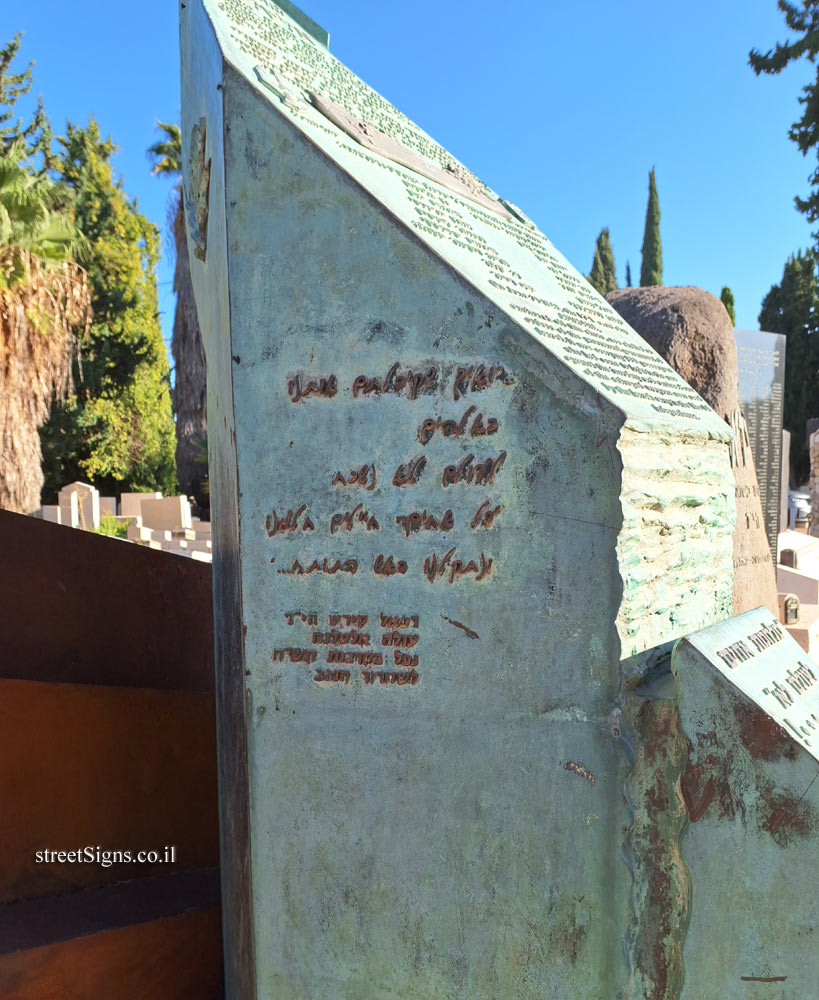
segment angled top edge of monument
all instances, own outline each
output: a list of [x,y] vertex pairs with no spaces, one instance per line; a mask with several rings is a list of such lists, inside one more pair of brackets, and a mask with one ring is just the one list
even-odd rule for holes
[[276,5],[289,17],[321,45],[326,49],[329,49],[329,33],[299,8],[288,0],[275,0]]
[[440,145],[346,67],[273,0],[191,0],[201,3],[211,23],[224,60],[262,99],[434,253],[544,348],[623,414],[634,431],[664,431],[729,441],[730,428],[699,396],[617,313],[517,207],[499,196]]

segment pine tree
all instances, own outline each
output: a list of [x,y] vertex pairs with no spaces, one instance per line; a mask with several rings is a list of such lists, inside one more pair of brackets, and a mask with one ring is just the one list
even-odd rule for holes
[[158,230],[137,209],[114,178],[110,158],[116,148],[111,139],[103,140],[93,118],[85,129],[68,122],[58,166],[62,196],[87,242],[83,261],[87,269],[94,319],[81,365],[75,369],[76,394],[56,409],[41,434],[47,495],[52,498],[63,484],[78,479],[92,480],[104,493],[125,490],[154,490],[175,492],[174,429],[170,400],[169,369],[159,324],[155,269],[158,251]]
[[660,234],[660,210],[654,168],[649,172],[649,192],[642,249],[642,262],[640,278],[640,286],[644,287],[663,284],[662,252]]
[[33,61],[21,72],[14,72],[11,67],[20,50],[22,33],[18,32],[11,41],[0,49],[0,146],[7,148],[14,143],[18,144],[17,149],[18,162],[31,172],[46,173],[53,165],[52,143],[53,134],[49,120],[44,109],[42,99],[38,97],[35,111],[26,125],[20,118],[15,119],[17,102],[30,92],[33,82]]
[[[784,0],[778,0],[778,7],[784,13],[787,26],[802,36],[783,44],[777,43],[775,49],[762,53],[755,49],[749,53],[749,62],[755,73],[778,74],[793,61],[799,61],[804,55],[814,66],[819,52],[819,2],[815,0],[802,0],[801,6]],[[805,86],[799,100],[804,109],[801,118],[791,126],[788,135],[805,156],[810,149],[816,149],[819,155],[819,67],[817,67],[815,80]],[[807,199],[795,198],[796,207],[811,223],[819,220],[819,167],[808,177],[813,189]],[[819,232],[814,232],[814,236],[819,242]]]
[[627,260],[626,269],[626,287],[632,287],[632,280],[630,266],[630,264]]
[[734,302],[734,298],[731,289],[727,286],[723,286],[721,292],[720,299],[724,305],[730,317],[732,325],[736,325]]
[[602,229],[597,239],[589,281],[601,295],[605,295],[609,292],[617,289],[614,254],[610,239],[608,227]]
[[792,433],[791,465],[798,482],[804,482],[808,477],[810,466],[806,437],[806,420],[819,415],[819,293],[819,281],[817,277],[817,258],[814,252],[801,252],[787,260],[780,285],[773,285],[763,301],[758,321],[762,330],[783,334],[787,337],[783,413],[783,426]]

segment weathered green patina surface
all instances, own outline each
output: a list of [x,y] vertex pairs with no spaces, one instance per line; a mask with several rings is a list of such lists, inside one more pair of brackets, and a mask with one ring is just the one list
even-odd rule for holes
[[622,732],[634,764],[625,788],[634,818],[625,840],[626,859],[633,871],[630,977],[624,997],[691,999],[716,996],[739,1000],[791,1000],[812,995],[819,970],[815,941],[819,904],[808,886],[817,855],[819,816],[816,779],[819,750],[819,669],[763,606],[696,633],[655,652],[645,674],[624,687]]
[[637,674],[647,650],[730,614],[733,501],[727,427],[588,285],[537,229],[329,54],[321,30],[264,2],[194,0],[182,8],[184,178],[194,283],[208,358],[224,874],[229,996],[308,1000],[411,998],[610,998],[630,988],[645,949],[631,947],[646,912],[620,855],[623,832],[633,824],[621,793],[632,768],[619,742],[620,659],[633,654]]
[[715,995],[727,998],[791,1000],[814,995],[819,971],[816,937],[819,920],[819,899],[813,889],[813,875],[819,856],[819,784],[816,780],[819,755],[819,669],[764,607],[686,638],[676,646],[671,662],[678,686],[680,726],[690,749],[679,787],[691,820],[682,839],[682,853],[693,883],[691,918],[684,949],[685,973],[683,1000]]

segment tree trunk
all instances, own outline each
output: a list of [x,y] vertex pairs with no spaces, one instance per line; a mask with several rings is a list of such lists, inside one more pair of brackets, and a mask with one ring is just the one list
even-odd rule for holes
[[[75,328],[87,333],[90,322],[90,300],[84,272],[73,263],[63,263],[58,270],[43,267],[36,256],[18,248],[10,248],[0,255],[0,273],[6,281],[0,288],[0,507],[23,513],[32,513],[39,508],[43,482],[41,442],[38,431],[48,417],[52,401],[65,399],[72,389],[71,362],[77,342]],[[7,278],[15,264],[24,268],[24,277],[9,288]]]
[[176,414],[176,464],[180,487],[184,494],[194,497],[200,507],[208,507],[206,454],[205,450],[207,421],[206,361],[197,316],[192,285],[182,200],[179,196],[173,226],[176,251],[176,261],[173,287],[177,297],[171,348],[175,365],[176,382],[173,397],[174,410]]

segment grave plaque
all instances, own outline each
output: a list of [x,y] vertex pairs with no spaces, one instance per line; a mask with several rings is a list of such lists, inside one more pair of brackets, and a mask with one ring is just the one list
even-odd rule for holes
[[774,561],[776,556],[780,517],[782,462],[782,431],[786,337],[781,334],[734,329],[737,346],[739,393],[741,407],[746,419],[757,476],[767,537]]
[[810,754],[819,761],[819,676],[816,667],[768,610],[761,608],[713,626],[684,640],[706,659],[752,702],[760,708]]
[[620,660],[725,617],[731,609],[734,502],[727,426],[616,314],[519,210],[496,194],[329,54],[326,33],[287,3],[192,0],[181,8],[184,193],[195,294],[207,355],[227,996],[294,1000],[578,997],[607,999],[645,978],[625,939],[642,913],[621,858],[626,758],[619,748]]
[[676,646],[672,659],[678,687],[680,743],[686,748],[680,758],[679,781],[689,821],[679,840],[690,887],[690,918],[682,952],[686,972],[682,1000],[716,996],[739,1000],[751,997],[801,998],[815,995],[819,966],[814,939],[819,913],[816,894],[808,887],[816,864],[819,829],[819,784],[816,780],[819,755],[819,669],[768,610],[761,608],[689,636]]

